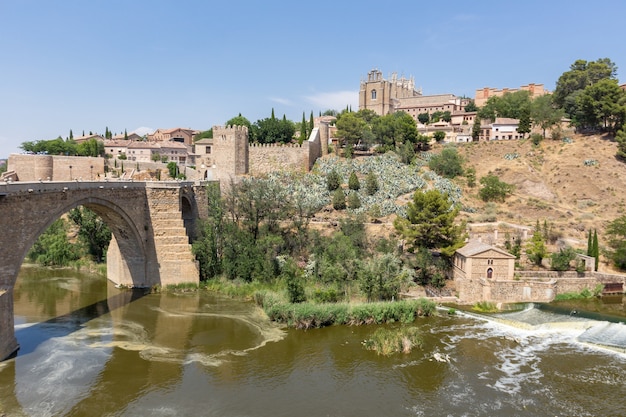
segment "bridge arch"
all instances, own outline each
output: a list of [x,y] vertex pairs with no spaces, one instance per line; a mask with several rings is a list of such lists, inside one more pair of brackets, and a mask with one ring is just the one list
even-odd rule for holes
[[118,284],[138,287],[199,281],[198,267],[188,242],[195,232],[195,218],[206,217],[208,210],[206,199],[206,183],[191,183],[81,182],[74,182],[0,183],[0,250],[0,361],[19,349],[14,332],[13,303],[13,290],[19,270],[27,253],[41,234],[57,219],[70,210],[81,205],[90,209],[100,216],[112,231],[112,238],[107,254],[107,273],[110,280]]

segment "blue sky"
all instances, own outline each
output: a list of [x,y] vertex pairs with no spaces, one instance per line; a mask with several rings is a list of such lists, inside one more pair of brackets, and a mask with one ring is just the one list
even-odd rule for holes
[[0,0],[0,158],[18,150],[21,142],[68,136],[71,128],[75,137],[90,131],[104,133],[105,127],[116,133],[144,128],[186,127],[205,130],[241,113],[252,122],[275,114],[296,121],[328,109],[358,108],[359,82],[375,67],[388,77],[392,72],[413,77],[424,94],[450,93],[472,97],[478,87],[514,88],[529,83],[542,83],[552,91],[558,78],[577,59],[609,58],[617,65],[620,82],[626,82],[626,53],[624,27],[626,3],[621,0],[588,2],[576,0],[478,1],[357,1],[301,1],[83,0]]

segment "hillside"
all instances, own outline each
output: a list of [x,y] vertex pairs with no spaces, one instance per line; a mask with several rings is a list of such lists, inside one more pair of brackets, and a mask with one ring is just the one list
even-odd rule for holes
[[[598,230],[601,246],[604,228],[609,221],[625,214],[626,165],[616,159],[616,143],[609,137],[597,135],[572,135],[572,142],[545,140],[538,146],[533,146],[530,140],[474,143],[458,146],[459,153],[465,158],[467,165],[475,167],[477,180],[491,172],[499,176],[502,181],[515,185],[515,192],[503,203],[497,204],[496,221],[534,227],[537,220],[543,224],[544,220],[551,224],[571,246],[586,248],[587,231],[594,228]],[[476,213],[463,215],[471,222],[480,222],[484,214],[485,204],[477,196],[479,187],[469,188],[463,184],[463,201],[465,205],[478,209]]]

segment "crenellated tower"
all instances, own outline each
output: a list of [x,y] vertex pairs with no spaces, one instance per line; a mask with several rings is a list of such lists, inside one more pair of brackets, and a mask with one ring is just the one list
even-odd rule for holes
[[215,165],[219,172],[228,176],[247,175],[249,171],[249,149],[248,128],[245,126],[213,126],[213,157]]

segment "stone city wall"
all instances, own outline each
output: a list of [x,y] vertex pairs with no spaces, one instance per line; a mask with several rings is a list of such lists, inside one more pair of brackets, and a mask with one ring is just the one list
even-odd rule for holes
[[18,181],[59,181],[82,180],[86,181],[102,179],[104,175],[104,158],[100,157],[89,157],[46,155],[11,154],[8,159],[7,171],[16,171]]
[[266,174],[277,171],[288,171],[307,172],[309,169],[309,143],[305,142],[301,145],[262,144],[251,144],[249,148],[249,153],[250,167],[249,174],[254,176]]

